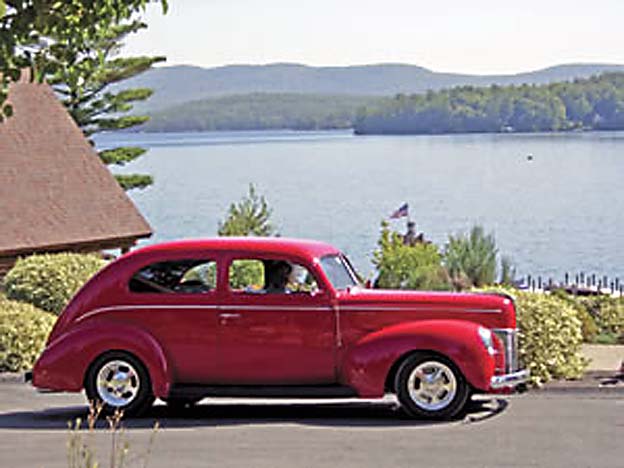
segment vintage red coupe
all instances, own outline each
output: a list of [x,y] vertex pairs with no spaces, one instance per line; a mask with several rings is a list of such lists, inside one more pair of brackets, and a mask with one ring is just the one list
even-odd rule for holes
[[326,243],[279,238],[220,238],[172,242],[146,247],[124,255],[104,268],[78,292],[59,318],[33,371],[33,385],[41,389],[76,392],[84,389],[89,400],[103,403],[107,410],[121,409],[128,413],[140,413],[159,398],[171,405],[190,405],[207,396],[298,396],[376,398],[394,392],[403,408],[410,416],[446,419],[458,415],[473,393],[508,390],[525,381],[529,372],[518,369],[515,308],[511,297],[493,294],[460,294],[368,289],[361,285],[347,257]]

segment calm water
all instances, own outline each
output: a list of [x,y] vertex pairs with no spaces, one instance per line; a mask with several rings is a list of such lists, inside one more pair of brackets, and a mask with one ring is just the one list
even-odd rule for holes
[[[429,239],[442,245],[450,234],[468,230],[476,222],[494,232],[501,252],[512,256],[520,272],[562,278],[564,272],[589,271],[624,278],[624,133],[543,135],[396,136],[356,137],[344,132],[297,133],[293,132],[249,132],[241,133],[153,134],[105,134],[97,137],[99,147],[130,143],[150,147],[148,154],[121,171],[151,173],[157,182],[147,190],[130,193],[157,233],[149,242],[186,237],[213,236],[230,203],[246,193],[248,184],[253,182],[273,206],[275,223],[281,235],[319,239],[333,243],[348,253],[363,274],[372,271],[370,259],[377,242],[380,221],[404,202],[409,202],[411,216]],[[391,222],[397,229],[404,230],[405,219]]]

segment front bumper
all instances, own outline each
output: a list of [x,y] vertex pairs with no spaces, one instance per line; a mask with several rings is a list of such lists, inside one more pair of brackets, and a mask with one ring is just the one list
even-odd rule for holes
[[499,389],[517,386],[518,385],[527,382],[530,376],[530,370],[520,370],[515,372],[507,374],[501,375],[496,375],[491,378],[490,385],[491,389]]

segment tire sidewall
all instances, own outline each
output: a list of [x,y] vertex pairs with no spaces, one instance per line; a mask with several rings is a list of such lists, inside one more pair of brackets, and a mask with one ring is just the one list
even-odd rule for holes
[[[123,411],[124,415],[132,416],[141,414],[151,406],[154,400],[150,376],[145,366],[140,360],[130,353],[122,351],[111,351],[103,354],[96,358],[90,366],[87,372],[85,380],[85,390],[87,397],[91,403],[102,404],[102,411],[106,414],[111,414],[118,410]],[[127,405],[116,407],[105,403],[102,399],[97,389],[97,376],[101,368],[107,363],[115,360],[122,360],[127,362],[133,366],[137,373],[139,378],[139,390],[134,400]]]
[[[414,353],[406,358],[397,371],[395,382],[395,389],[397,397],[403,410],[411,417],[427,419],[446,420],[451,419],[458,415],[464,408],[470,396],[470,389],[462,373],[451,360],[438,354],[430,353]],[[411,373],[417,366],[426,361],[436,361],[441,363],[448,367],[453,373],[457,382],[457,388],[456,393],[452,401],[445,407],[436,411],[427,410],[417,405],[412,399],[409,393],[408,384],[408,380]]]

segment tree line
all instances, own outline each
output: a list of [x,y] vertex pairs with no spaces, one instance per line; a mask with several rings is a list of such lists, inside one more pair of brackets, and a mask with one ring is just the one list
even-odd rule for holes
[[434,134],[457,133],[529,132],[567,131],[572,130],[624,130],[624,73],[607,73],[596,77],[543,85],[499,86],[481,87],[464,86],[435,92],[430,91],[424,94],[407,95],[399,94],[392,99],[380,102],[375,106],[366,107],[360,110],[354,124],[356,134]]
[[139,130],[150,132],[167,132],[280,129],[306,130],[341,129],[352,128],[355,117],[359,108],[379,102],[379,98],[362,96],[277,93],[251,93],[253,94],[234,95],[197,100],[152,112],[150,121],[140,127]]

